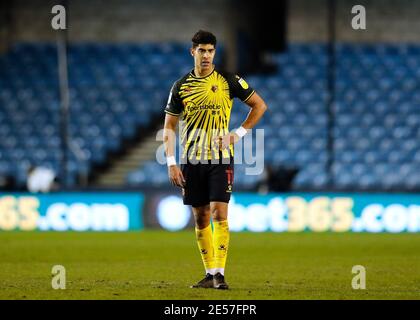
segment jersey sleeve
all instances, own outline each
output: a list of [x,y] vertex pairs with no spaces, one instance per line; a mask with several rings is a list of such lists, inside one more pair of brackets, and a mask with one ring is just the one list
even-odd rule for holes
[[232,98],[238,98],[244,102],[245,102],[254,94],[255,90],[249,86],[249,84],[241,77],[237,75],[232,74],[228,76],[230,89]]
[[175,82],[172,87],[168,98],[167,104],[164,110],[167,113],[171,115],[178,116],[183,112],[184,107],[182,101],[182,100],[179,95],[179,91],[178,87],[177,82]]

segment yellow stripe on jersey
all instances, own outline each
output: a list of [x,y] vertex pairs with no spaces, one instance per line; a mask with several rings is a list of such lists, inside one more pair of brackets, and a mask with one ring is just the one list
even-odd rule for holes
[[180,116],[180,114],[173,113],[167,110],[165,110],[165,112],[171,115],[176,116]]
[[[203,78],[196,78],[191,74],[180,87],[179,94],[184,106],[183,119],[185,123],[181,135],[181,140],[185,143],[183,156],[186,156],[188,151],[188,157],[198,159],[202,157],[209,160],[213,157],[218,159],[219,157],[216,146],[212,149],[212,140],[217,135],[226,135],[229,131],[228,126],[233,100],[230,96],[229,86],[227,80],[220,74],[216,70],[208,76]],[[230,152],[227,150],[223,150],[223,157],[233,156],[233,148],[231,145]]]
[[253,90],[246,99],[245,98],[243,102],[245,102],[256,92]]

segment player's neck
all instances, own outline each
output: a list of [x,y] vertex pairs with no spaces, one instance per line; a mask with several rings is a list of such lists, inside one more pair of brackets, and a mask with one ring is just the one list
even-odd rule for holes
[[214,63],[211,68],[203,70],[203,69],[198,66],[195,66],[194,71],[194,75],[197,77],[205,77],[212,73],[215,67]]

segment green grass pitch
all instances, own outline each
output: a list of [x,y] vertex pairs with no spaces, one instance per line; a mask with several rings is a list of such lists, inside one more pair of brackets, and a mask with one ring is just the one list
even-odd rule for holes
[[[148,231],[121,233],[0,232],[0,299],[231,299],[420,299],[420,234],[290,233],[231,233],[230,249],[227,262],[226,279],[232,289],[225,291],[210,289],[190,289],[189,285],[200,279],[204,273],[193,230],[180,232]],[[54,290],[51,285],[53,265],[63,265],[66,269],[66,290]],[[353,265],[363,265],[366,269],[366,290],[352,290]]]

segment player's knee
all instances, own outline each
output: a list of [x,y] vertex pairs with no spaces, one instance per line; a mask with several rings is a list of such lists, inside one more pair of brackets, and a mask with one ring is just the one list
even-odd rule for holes
[[211,213],[213,220],[218,221],[226,220],[227,218],[227,211],[225,207],[223,206],[214,205],[211,209]]
[[210,223],[210,217],[200,216],[196,216],[194,217],[195,221],[195,224],[198,229],[203,229],[207,227]]
[[206,228],[210,223],[210,212],[209,208],[194,208],[193,211],[194,218],[196,227],[200,229]]

